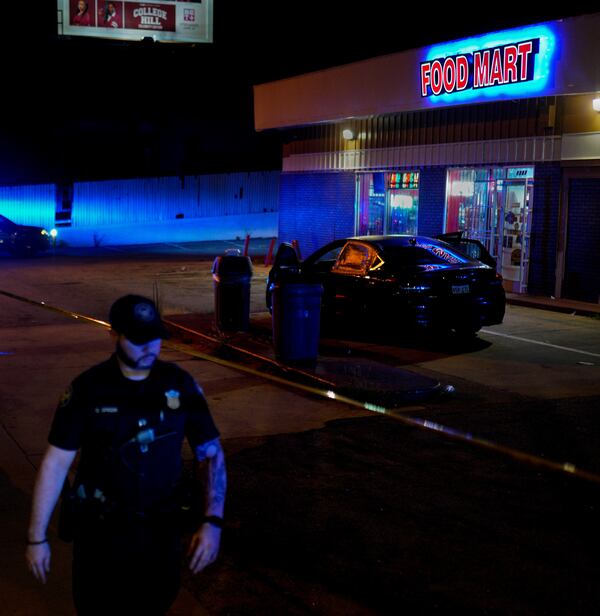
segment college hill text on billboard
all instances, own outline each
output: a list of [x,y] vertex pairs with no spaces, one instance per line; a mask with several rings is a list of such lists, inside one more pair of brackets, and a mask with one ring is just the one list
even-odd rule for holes
[[124,0],[109,1],[103,0],[58,0],[58,35],[98,37],[122,40],[139,40],[149,37],[157,41],[192,43],[212,43],[213,25],[213,0],[147,0],[143,2]]

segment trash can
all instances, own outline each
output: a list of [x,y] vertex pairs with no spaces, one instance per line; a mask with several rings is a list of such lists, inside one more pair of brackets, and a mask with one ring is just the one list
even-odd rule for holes
[[292,362],[313,363],[317,360],[320,331],[320,321],[321,299],[323,292],[322,284],[302,283],[279,283],[274,285],[272,299],[272,312],[273,342],[276,355],[282,362]]
[[239,254],[227,254],[216,257],[212,267],[215,307],[215,316],[218,329],[222,331],[247,331],[249,324],[250,300],[250,283],[252,275],[252,266],[250,258]]

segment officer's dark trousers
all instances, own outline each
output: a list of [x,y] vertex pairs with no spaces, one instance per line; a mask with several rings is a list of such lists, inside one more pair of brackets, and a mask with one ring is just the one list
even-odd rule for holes
[[90,523],[78,532],[73,545],[73,594],[76,611],[79,616],[114,615],[126,614],[130,616],[140,614],[151,616],[164,615],[175,599],[180,588],[181,544],[179,533],[175,525],[164,520],[134,520]]

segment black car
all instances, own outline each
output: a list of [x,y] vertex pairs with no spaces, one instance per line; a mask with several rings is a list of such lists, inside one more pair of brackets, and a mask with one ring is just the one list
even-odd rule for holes
[[0,250],[5,250],[14,255],[21,256],[32,256],[40,252],[47,250],[50,246],[50,237],[48,231],[42,227],[21,225],[15,223],[1,214],[0,217]]
[[394,235],[356,237],[337,240],[325,245],[303,261],[299,260],[295,249],[287,243],[280,246],[267,282],[267,308],[271,309],[273,285],[294,282],[319,283],[323,285],[321,317],[324,325],[345,324],[352,326],[391,324],[394,331],[410,333],[417,327],[453,329],[459,334],[472,335],[483,326],[501,323],[505,312],[505,296],[501,276],[495,271],[494,260],[478,241],[464,239],[459,235],[446,236],[453,244],[431,237]]

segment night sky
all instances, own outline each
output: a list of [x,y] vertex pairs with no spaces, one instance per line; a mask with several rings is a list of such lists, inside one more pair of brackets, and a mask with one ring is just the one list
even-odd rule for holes
[[206,173],[279,168],[280,146],[278,133],[254,134],[251,85],[371,57],[499,29],[599,10],[596,3],[575,2],[556,8],[523,9],[523,3],[502,4],[502,14],[484,14],[473,9],[444,9],[372,0],[357,10],[354,3],[335,1],[305,3],[274,1],[255,3],[225,0],[215,0],[214,43],[195,46],[117,42],[88,39],[59,39],[55,34],[56,9],[53,0],[47,0],[35,19],[24,11],[25,3],[12,3],[9,15],[3,14],[3,112],[0,124],[0,182],[8,184]]

